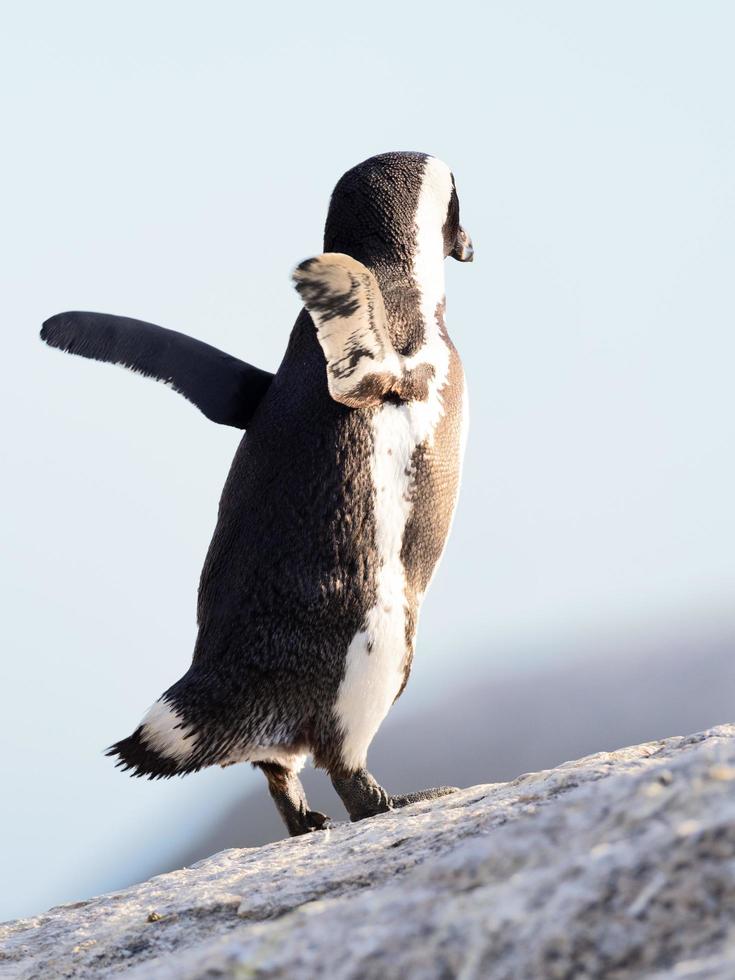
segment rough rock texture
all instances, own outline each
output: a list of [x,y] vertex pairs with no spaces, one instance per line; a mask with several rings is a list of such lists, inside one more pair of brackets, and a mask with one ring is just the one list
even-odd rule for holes
[[728,978],[735,976],[735,726],[727,725],[699,734],[596,755],[504,784],[480,786],[443,799],[336,829],[255,849],[226,851],[198,864],[111,895],[55,909],[41,916],[0,926],[0,977],[126,977],[165,980],[211,977],[502,978]]

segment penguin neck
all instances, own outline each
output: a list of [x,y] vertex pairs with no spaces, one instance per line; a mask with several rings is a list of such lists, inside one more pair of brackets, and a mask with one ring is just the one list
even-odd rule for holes
[[444,301],[445,288],[444,257],[440,250],[437,261],[429,261],[414,252],[407,260],[391,262],[365,262],[376,277],[385,303],[389,333],[395,349],[404,356],[412,356],[431,340],[438,329],[437,309]]
[[434,340],[441,329],[436,312],[444,301],[445,289],[445,261],[443,251],[443,240],[438,232],[428,235],[418,226],[416,238],[405,251],[383,247],[378,251],[360,248],[353,242],[342,244],[336,236],[325,242],[325,250],[345,253],[365,265],[376,277],[385,305],[391,341],[398,354],[411,357]]

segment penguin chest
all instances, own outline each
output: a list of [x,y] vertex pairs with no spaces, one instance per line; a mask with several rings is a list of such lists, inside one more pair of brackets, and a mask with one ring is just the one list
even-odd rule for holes
[[375,413],[372,422],[373,447],[370,460],[375,528],[375,556],[376,600],[348,649],[344,674],[334,709],[343,735],[342,759],[349,768],[363,767],[368,746],[392,704],[404,686],[410,668],[420,603],[438,562],[447,537],[458,491],[463,448],[464,380],[457,354],[446,385],[434,395],[435,401],[385,404]]

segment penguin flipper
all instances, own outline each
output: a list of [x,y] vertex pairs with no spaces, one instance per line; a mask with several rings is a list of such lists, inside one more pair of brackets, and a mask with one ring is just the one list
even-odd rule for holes
[[88,312],[66,312],[54,316],[44,322],[40,337],[50,346],[88,358],[124,366],[144,375],[167,383],[199,408],[206,417],[215,422],[243,429],[249,424],[255,410],[270,384],[273,375],[237,359],[203,342],[169,329],[126,317]]
[[329,393],[337,401],[353,408],[374,406],[391,397],[402,401],[426,399],[428,392],[427,383],[434,370],[428,364],[408,369],[404,359],[393,347],[387,327],[387,316],[379,285],[373,273],[364,265],[348,255],[340,253],[325,253],[301,263],[293,273],[294,284],[316,326],[317,336],[326,358]]

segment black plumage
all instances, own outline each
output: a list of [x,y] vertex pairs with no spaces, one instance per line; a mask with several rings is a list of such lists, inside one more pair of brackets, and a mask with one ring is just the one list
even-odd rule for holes
[[131,318],[98,313],[74,311],[57,314],[44,322],[40,337],[50,346],[84,357],[123,366],[143,375],[167,383],[193,403],[212,421],[242,429],[247,427],[257,406],[272,381],[272,373],[254,367],[205,343],[175,331]]
[[[405,586],[405,637],[398,651],[404,686],[410,667],[419,604],[447,536],[459,480],[462,369],[443,323],[443,295],[430,326],[421,306],[420,283],[416,280],[417,212],[431,158],[418,153],[394,153],[372,158],[347,173],[334,188],[325,230],[325,249],[355,289],[367,282],[369,337],[349,320],[360,313],[357,293],[336,292],[328,277],[312,286],[314,302],[298,316],[281,364],[275,377],[186,336],[126,318],[84,313],[61,314],[46,321],[41,335],[50,345],[88,357],[123,364],[173,385],[214,421],[248,429],[237,451],[221,497],[216,529],[203,567],[198,598],[198,634],[191,667],[161,698],[133,734],[109,749],[122,767],[153,778],[193,772],[207,765],[249,760],[260,765],[291,834],[324,827],[326,818],[309,811],[295,771],[299,756],[311,753],[316,764],[327,769],[354,819],[411,801],[414,797],[388,797],[361,765],[345,761],[346,723],[335,707],[347,673],[348,652],[380,605],[384,556],[375,476],[376,422],[383,405],[408,405],[430,398],[435,366],[409,360],[424,351],[428,326],[443,347],[447,368],[437,391],[439,421],[427,440],[412,448],[403,472],[411,499],[400,548]],[[459,224],[459,206],[452,178],[437,231],[439,257],[471,258],[471,244]],[[345,330],[342,376],[363,373],[347,398],[327,386],[325,331]],[[326,277],[330,269],[315,260],[300,267]],[[364,656],[378,656],[369,637]]]

